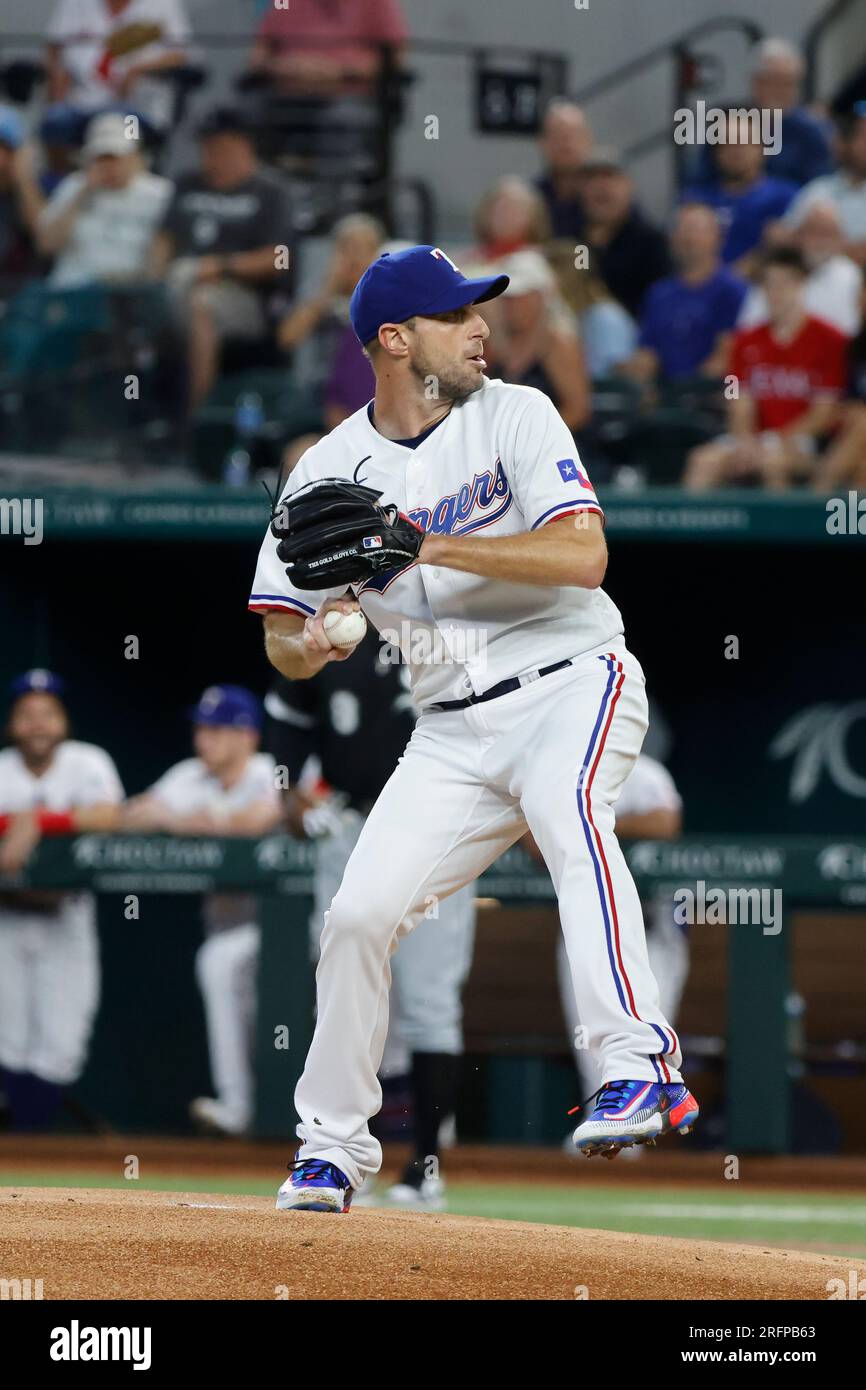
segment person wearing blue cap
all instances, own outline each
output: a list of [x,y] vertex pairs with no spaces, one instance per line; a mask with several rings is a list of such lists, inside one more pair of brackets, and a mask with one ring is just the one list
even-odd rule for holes
[[0,881],[0,947],[0,1084],[5,1093],[13,1130],[47,1129],[54,1118],[65,1088],[75,1082],[83,1072],[99,995],[99,971],[95,900],[90,893],[43,893],[20,887],[15,881],[44,835],[114,830],[124,792],[113,761],[101,747],[70,739],[62,679],[42,668],[27,671],[13,681],[7,732],[10,745],[0,752]]
[[467,278],[440,248],[423,245],[377,259],[364,273],[351,299],[351,321],[376,373],[375,397],[302,455],[278,500],[260,551],[249,607],[265,616],[265,647],[272,665],[289,680],[309,679],[331,661],[351,660],[354,647],[332,641],[325,624],[332,611],[362,612],[407,665],[420,716],[402,757],[372,808],[326,916],[317,973],[318,1022],[295,1096],[301,1145],[276,1200],[280,1210],[346,1211],[363,1180],[381,1167],[381,1146],[368,1127],[382,1100],[377,1074],[387,1033],[392,954],[409,931],[430,930],[428,908],[472,881],[530,828],[541,850],[557,894],[576,1010],[604,1084],[573,1137],[579,1152],[609,1155],[694,1126],[698,1105],[682,1082],[680,1042],[663,1013],[648,956],[639,896],[614,831],[614,806],[649,725],[644,675],[625,643],[622,616],[601,586],[608,565],[602,511],[570,432],[550,399],[534,387],[487,379],[484,349],[490,331],[480,310],[509,284],[507,275]]
[[35,244],[36,225],[44,203],[34,171],[33,150],[25,141],[23,124],[17,112],[12,107],[0,105],[0,300],[13,293],[38,271]]
[[[126,830],[164,832],[178,835],[261,836],[280,822],[280,801],[274,759],[258,751],[263,718],[262,702],[251,691],[237,685],[208,686],[190,712],[195,755],[173,766],[146,792],[127,801],[122,821]],[[253,1116],[254,1092],[252,1057],[255,1011],[255,981],[260,941],[255,898],[248,894],[211,894],[203,905],[205,939],[196,957],[196,972],[204,1006],[214,1097],[200,1096],[189,1105],[193,1121],[210,1132],[241,1134],[249,1127]]]

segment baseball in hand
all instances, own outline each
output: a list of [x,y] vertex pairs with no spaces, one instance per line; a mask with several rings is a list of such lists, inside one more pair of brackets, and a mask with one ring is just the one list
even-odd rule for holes
[[331,610],[324,617],[323,624],[325,632],[329,640],[334,646],[345,647],[353,646],[363,638],[367,629],[367,623],[363,613],[359,610],[347,613],[337,610]]

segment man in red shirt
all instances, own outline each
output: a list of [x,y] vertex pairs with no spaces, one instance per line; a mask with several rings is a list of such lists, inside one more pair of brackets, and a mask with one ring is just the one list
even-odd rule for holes
[[349,94],[372,93],[381,58],[375,45],[387,43],[399,48],[407,39],[407,28],[398,0],[291,0],[291,4],[271,10],[261,22],[249,66],[274,80],[286,94],[324,99]]
[[847,338],[828,323],[808,315],[802,298],[808,269],[799,250],[778,247],[764,257],[760,280],[768,303],[769,322],[735,335],[726,389],[729,396],[729,433],[690,452],[684,479],[685,487],[699,491],[727,482],[759,479],[769,488],[779,489],[811,472],[820,446],[837,424],[838,399],[845,387]]
[[[274,7],[260,22],[250,60],[250,72],[261,88],[252,97],[257,125],[266,133],[263,154],[300,173],[328,174],[332,179],[370,171],[377,131],[388,103],[378,99],[378,83],[382,73],[382,45],[390,45],[392,63],[397,66],[408,33],[398,0],[289,0]],[[272,151],[268,139],[276,141]]]

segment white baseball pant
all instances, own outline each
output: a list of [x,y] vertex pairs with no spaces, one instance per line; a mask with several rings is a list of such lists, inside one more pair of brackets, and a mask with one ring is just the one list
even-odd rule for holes
[[614,832],[614,803],[644,740],[648,719],[643,672],[620,638],[580,656],[568,668],[530,682],[510,694],[457,711],[422,713],[404,754],[366,822],[326,919],[317,974],[318,1012],[315,1032],[295,1096],[301,1157],[328,1159],[340,1167],[354,1187],[381,1167],[381,1146],[369,1133],[368,1122],[382,1104],[378,1072],[387,1031],[390,958],[400,938],[422,921],[429,896],[445,897],[475,878],[530,827],[555,885],[579,1018],[588,1028],[589,1046],[609,1079],[679,1080],[679,1042],[659,1009],[657,986],[649,965],[639,898]]
[[90,895],[67,896],[57,914],[0,910],[0,1066],[16,1072],[28,1072],[57,1085],[68,1085],[78,1080],[84,1068],[99,999],[100,979],[99,951],[94,902]]
[[[675,905],[671,896],[660,896],[645,904],[645,916],[651,927],[647,934],[647,951],[651,969],[658,985],[660,1008],[668,1021],[675,1025],[689,970],[689,945],[687,936],[674,920],[673,914]],[[579,1024],[569,964],[564,942],[560,939],[557,948],[557,973],[563,1014],[576,1065],[581,1103],[593,1095],[606,1079],[586,1047],[582,1033],[577,1033]]]
[[196,976],[203,999],[211,1074],[216,1097],[224,1111],[227,1128],[241,1134],[252,1124],[254,1109],[254,1083],[253,1056],[256,1009],[256,979],[260,950],[260,928],[253,922],[217,931],[204,940],[196,955]]
[[[462,990],[471,968],[475,934],[474,883],[470,883],[443,901],[430,901],[419,927],[403,939],[399,953],[393,956],[389,1034],[379,1075],[406,1073],[410,1067],[410,1054],[414,1051],[463,1054]],[[311,919],[311,940],[313,957],[318,959],[324,921],[365,822],[359,813],[345,812],[339,831],[316,840],[314,910]]]

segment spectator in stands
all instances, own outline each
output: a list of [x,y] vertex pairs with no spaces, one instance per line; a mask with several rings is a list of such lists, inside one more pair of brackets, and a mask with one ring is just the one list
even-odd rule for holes
[[786,228],[798,228],[808,210],[814,203],[832,203],[838,211],[845,243],[843,252],[862,267],[866,266],[866,104],[858,103],[860,109],[840,121],[837,150],[840,167],[838,171],[814,180],[802,189],[789,208],[785,220]]
[[171,93],[157,74],[183,64],[190,31],[183,0],[58,0],[47,31],[48,92],[50,101],[67,103],[74,110],[91,113],[122,102],[151,121],[156,128],[165,128],[171,117]]
[[489,341],[490,372],[506,381],[538,388],[553,401],[565,422],[573,432],[587,423],[590,412],[589,382],[581,346],[571,315],[559,298],[553,272],[541,253],[532,249],[523,249],[500,262],[500,273],[509,275],[510,282],[503,296],[501,318]]
[[290,6],[272,7],[262,19],[250,60],[251,72],[265,78],[280,102],[282,112],[295,110],[299,131],[312,128],[317,153],[339,154],[369,144],[369,133],[378,116],[374,100],[382,64],[381,45],[390,45],[392,61],[398,63],[408,33],[399,0],[343,0],[338,5],[315,0],[293,0]]
[[[786,180],[800,186],[830,171],[833,165],[828,125],[801,104],[804,61],[797,47],[781,38],[770,38],[755,46],[750,95],[741,105],[774,112],[781,111],[780,146],[777,153],[767,153],[766,171],[771,177]],[[716,181],[711,146],[703,146],[700,152],[694,177],[690,182],[695,187]]]
[[338,5],[322,4],[320,0],[292,0],[291,6],[272,7],[261,21],[250,64],[253,70],[262,72],[289,93],[313,97],[335,96],[362,91],[373,92],[381,61],[377,46],[388,44],[399,50],[408,38],[407,26],[398,0],[354,0]]
[[829,108],[834,117],[842,117],[850,115],[858,105],[866,103],[866,63],[861,62],[859,66],[843,82],[837,89],[829,103]]
[[78,168],[81,144],[90,117],[78,112],[62,103],[47,106],[42,112],[37,131],[41,157],[39,175],[39,185],[44,197],[51,197],[61,182]]
[[547,257],[556,277],[561,298],[575,316],[588,372],[592,381],[600,380],[618,372],[621,366],[633,356],[638,344],[637,324],[620,303],[614,299],[602,281],[588,270],[575,268],[573,248],[561,240],[550,247]]
[[[334,228],[332,253],[324,278],[317,292],[293,307],[280,323],[277,332],[279,347],[293,354],[293,377],[319,387],[330,371],[338,341],[349,327],[349,300],[358,280],[378,254],[385,237],[385,229],[376,219],[360,212],[343,217]],[[368,361],[360,351],[357,359],[368,369],[364,374],[365,390],[370,378]]]
[[[804,294],[804,303],[809,314],[830,323],[849,338],[859,333],[861,321],[861,293],[863,282],[863,272],[852,259],[843,253],[844,239],[838,210],[833,204],[814,202],[807,210],[796,232],[795,242],[802,252],[809,271]],[[767,320],[768,314],[766,298],[761,288],[755,286],[750,289],[737,323],[739,328],[752,327]]]
[[[290,312],[278,327],[279,346],[293,353],[293,377],[321,394],[325,429],[330,431],[373,398],[375,388],[375,378],[369,359],[358,342],[348,318],[349,299],[361,275],[378,255],[385,237],[385,229],[377,220],[365,214],[349,214],[335,225],[332,257],[319,291]],[[321,436],[307,433],[289,442],[284,457],[284,466],[289,472],[301,455]]]
[[598,150],[585,161],[580,195],[584,218],[583,236],[589,252],[589,269],[603,281],[611,293],[634,317],[649,286],[670,271],[670,259],[665,235],[650,222],[637,204],[633,181],[616,154],[609,150]]
[[796,46],[781,38],[768,38],[757,46],[752,72],[751,100],[759,108],[782,112],[781,129],[781,143],[778,152],[767,156],[767,173],[772,177],[790,181],[800,186],[830,171],[832,164],[829,129],[826,124],[802,105],[802,89],[805,66],[803,58]]
[[754,268],[757,253],[767,228],[786,213],[797,192],[796,185],[789,181],[768,176],[765,166],[764,146],[753,140],[753,132],[747,118],[733,116],[726,123],[726,142],[712,147],[716,176],[714,181],[687,189],[682,197],[684,202],[704,202],[718,211],[726,229],[721,258],[728,264],[735,264],[747,276]]
[[721,230],[716,212],[703,204],[686,204],[679,209],[670,243],[677,272],[653,284],[647,293],[640,316],[640,347],[626,369],[627,374],[642,382],[700,376],[721,377],[724,373],[731,336],[747,291],[746,283],[720,262]]
[[25,143],[23,127],[17,114],[12,108],[0,106],[0,303],[22,286],[24,282],[36,274],[38,266],[34,240],[37,222],[44,203],[34,172],[34,148]]
[[358,342],[350,328],[344,328],[336,345],[327,380],[324,387],[324,411],[326,428],[329,432],[345,419],[370,401],[375,393],[375,378],[369,360]]
[[545,203],[540,193],[523,179],[516,176],[505,176],[483,194],[476,208],[473,220],[476,245],[460,257],[464,261],[485,264],[511,254],[527,247],[538,247],[549,242],[551,231]]
[[575,240],[582,236],[583,216],[579,195],[582,170],[593,146],[593,134],[582,109],[573,102],[557,98],[551,103],[546,112],[539,144],[545,167],[536,184],[546,204],[553,237]]
[[254,342],[266,339],[270,331],[266,299],[288,264],[292,222],[286,194],[276,175],[259,167],[252,135],[240,112],[222,106],[210,112],[201,127],[201,169],[180,179],[153,248],[153,267],[157,276],[166,275],[178,319],[187,334],[191,404],[196,407],[209,395],[217,376],[226,338]]
[[737,396],[729,401],[729,434],[691,451],[684,485],[697,491],[723,483],[759,479],[769,488],[779,489],[814,472],[817,452],[834,427],[838,416],[838,399],[846,384],[846,339],[834,327],[808,315],[803,301],[807,267],[799,250],[782,246],[766,253],[760,278],[770,312],[768,323],[735,335],[729,368],[738,385]]
[[65,179],[45,206],[37,223],[38,246],[44,254],[55,258],[49,281],[51,288],[77,288],[97,283],[121,285],[143,281],[148,274],[148,253],[152,238],[168,204],[173,189],[170,181],[145,170],[139,152],[139,141],[131,136],[124,117],[112,112],[95,117],[89,124],[83,150],[84,169]]
[[866,281],[860,299],[860,315],[863,326],[849,346],[847,395],[839,409],[839,427],[827,451],[820,459],[813,480],[814,489],[825,494],[845,484],[855,488],[866,488]]

